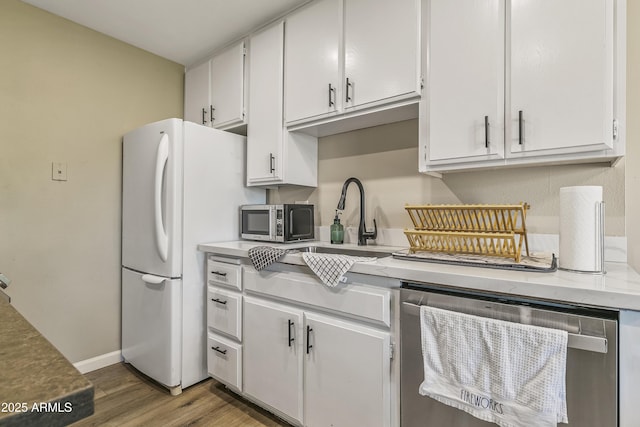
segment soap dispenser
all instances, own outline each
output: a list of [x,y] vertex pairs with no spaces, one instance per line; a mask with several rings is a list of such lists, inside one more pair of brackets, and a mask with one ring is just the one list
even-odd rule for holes
[[333,223],[330,227],[331,244],[342,244],[344,236],[344,227],[340,222],[338,209],[336,212]]

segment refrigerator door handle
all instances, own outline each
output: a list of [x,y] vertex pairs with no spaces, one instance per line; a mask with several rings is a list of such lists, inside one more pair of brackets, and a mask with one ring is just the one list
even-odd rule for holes
[[142,280],[146,283],[156,285],[160,284],[166,280],[166,278],[153,275],[149,274],[146,274],[142,275]]
[[168,160],[168,153],[169,138],[167,134],[163,133],[158,147],[155,174],[155,210],[155,229],[157,250],[162,260],[166,262],[168,254],[168,236],[163,223],[162,212],[162,200],[163,180],[164,172],[166,168]]

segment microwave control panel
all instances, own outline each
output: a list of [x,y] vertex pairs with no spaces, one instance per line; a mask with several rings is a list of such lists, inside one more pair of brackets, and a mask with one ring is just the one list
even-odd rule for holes
[[283,209],[276,209],[276,236],[279,237],[283,236],[283,218],[284,214]]

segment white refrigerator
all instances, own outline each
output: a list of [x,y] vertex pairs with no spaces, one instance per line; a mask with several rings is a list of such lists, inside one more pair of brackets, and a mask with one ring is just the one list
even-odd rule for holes
[[239,205],[265,202],[265,190],[245,188],[245,163],[246,138],[178,119],[169,119],[145,125],[123,136],[122,261],[122,356],[126,362],[171,390],[172,394],[178,394],[185,388],[207,377],[206,354],[206,283],[204,254],[197,250],[197,243],[238,239],[239,233]]

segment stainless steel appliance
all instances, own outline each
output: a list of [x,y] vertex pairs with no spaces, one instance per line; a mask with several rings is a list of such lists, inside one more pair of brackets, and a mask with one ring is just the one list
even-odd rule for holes
[[241,206],[241,235],[242,239],[283,243],[296,241],[313,240],[315,236],[314,229],[314,205],[308,204],[284,204],[280,205],[247,205]]
[[613,311],[507,297],[496,296],[427,284],[403,283],[401,293],[401,426],[406,427],[444,426],[457,427],[487,427],[496,425],[478,419],[458,409],[446,405],[418,393],[419,387],[424,378],[421,349],[420,306],[425,305],[490,318],[567,330],[569,334],[566,377],[567,403],[569,424],[559,424],[560,426],[589,427],[618,426],[618,376],[617,359],[618,313]]

